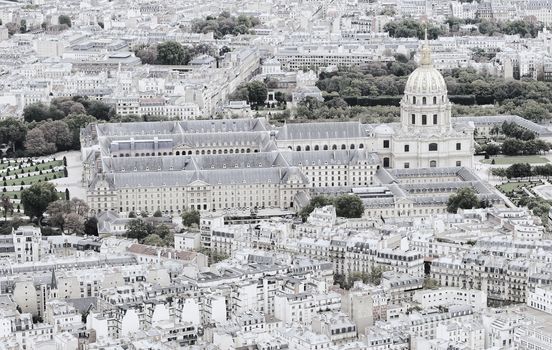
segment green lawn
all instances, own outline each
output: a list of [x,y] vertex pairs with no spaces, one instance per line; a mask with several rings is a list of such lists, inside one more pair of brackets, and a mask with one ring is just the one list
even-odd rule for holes
[[49,173],[45,173],[41,175],[37,175],[26,177],[21,177],[21,176],[17,179],[7,179],[6,181],[6,185],[9,186],[14,186],[21,185],[22,180],[23,181],[25,185],[31,185],[38,182],[38,180],[42,180],[42,181],[48,178],[48,181],[53,180],[54,173],[56,176],[56,178],[63,178],[64,176],[64,172],[62,171],[55,171],[57,172]]
[[[21,170],[24,170],[24,173],[34,172],[37,167],[39,171],[42,170],[47,170],[51,167],[53,168],[57,166],[62,166],[64,161],[60,160],[55,160],[57,161],[52,161],[44,163],[45,164],[39,163],[37,163],[31,166],[23,167],[22,169],[10,170],[11,175],[12,174],[21,174]],[[6,172],[7,164],[0,164],[0,175],[4,176]],[[10,166],[14,166],[13,162]]]
[[492,164],[492,160],[494,159],[496,165],[504,165],[518,163],[540,164],[550,162],[546,158],[536,155],[532,155],[528,156],[500,156],[488,159],[481,160],[482,163],[488,164]]
[[504,193],[512,191],[517,191],[521,189],[523,187],[533,187],[529,181],[523,181],[519,182],[511,182],[500,185],[498,187],[499,190]]

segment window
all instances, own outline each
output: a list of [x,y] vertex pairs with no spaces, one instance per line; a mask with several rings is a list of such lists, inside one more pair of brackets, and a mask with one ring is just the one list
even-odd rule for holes
[[427,125],[427,115],[422,115],[422,125]]
[[430,143],[429,146],[429,151],[436,151],[438,150],[438,146],[437,143]]
[[456,143],[456,149],[457,151],[461,150],[461,143]]
[[409,164],[409,162],[405,162],[404,165],[404,167],[405,169],[410,167]]
[[434,125],[438,124],[438,118],[437,114],[434,114],[433,117],[433,123]]
[[416,104],[416,98],[414,95],[413,100],[413,104]]
[[426,97],[423,97],[422,100],[422,104],[425,105],[426,105],[427,101]]
[[456,161],[456,165],[457,167],[461,167],[461,161]]
[[383,164],[384,168],[388,168],[390,165],[390,159],[388,157],[384,157],[386,158],[383,158]]
[[433,98],[433,104],[437,104],[437,98],[435,95]]
[[415,114],[412,114],[411,117],[411,122],[414,126],[416,123],[416,119]]
[[435,167],[437,166],[437,162],[435,160],[431,160],[430,163],[430,167],[434,168]]
[[390,142],[389,144],[389,140],[384,140],[383,143],[383,148],[389,148]]
[[409,145],[404,145],[404,152],[409,152]]

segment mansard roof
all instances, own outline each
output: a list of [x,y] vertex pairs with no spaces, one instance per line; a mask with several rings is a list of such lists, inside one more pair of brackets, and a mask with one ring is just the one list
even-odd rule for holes
[[357,122],[320,122],[318,123],[307,123],[287,124],[279,129],[276,138],[279,140],[293,140],[298,139],[302,140],[313,139],[342,139],[368,137],[371,131],[371,126]]
[[340,165],[364,163],[371,164],[379,164],[379,158],[376,153],[370,152],[365,149],[360,150],[337,150],[315,151],[285,151],[281,153],[292,166],[323,165],[329,164],[332,165]]

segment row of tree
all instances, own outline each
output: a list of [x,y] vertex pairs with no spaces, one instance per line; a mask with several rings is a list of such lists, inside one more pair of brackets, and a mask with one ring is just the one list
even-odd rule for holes
[[344,194],[336,197],[334,197],[319,195],[312,198],[307,206],[302,209],[299,214],[304,222],[315,208],[319,208],[324,206],[333,205],[336,210],[336,214],[338,217],[353,218],[361,218],[364,212],[364,205],[361,199],[355,195]]
[[521,127],[513,122],[504,122],[500,128],[495,127],[491,130],[491,134],[494,133],[498,134],[499,130],[506,136],[512,138],[518,139],[523,141],[527,141],[535,139],[536,137],[535,133],[531,131]]
[[197,33],[206,33],[213,32],[214,39],[220,39],[227,35],[236,35],[249,33],[251,29],[261,24],[258,18],[251,16],[241,15],[237,17],[233,16],[228,12],[224,11],[217,16],[209,16],[204,19],[192,21],[191,31]]
[[[458,68],[444,74],[449,96],[466,96],[480,104],[493,104],[494,108],[483,108],[476,106],[453,110],[454,115],[467,115],[514,114],[538,122],[552,118],[552,83],[548,82],[529,80],[508,80],[476,71],[471,68]],[[375,97],[388,96],[396,96],[400,98],[403,95],[407,77],[416,67],[416,62],[398,54],[394,63],[372,63],[359,67],[353,67],[333,72],[320,74],[317,85],[322,91],[345,98],[350,97],[371,96]],[[398,108],[396,110],[398,117]]]
[[80,150],[80,129],[86,126],[90,123],[107,121],[114,122],[151,121],[164,120],[169,118],[144,116],[117,116],[111,106],[100,101],[94,101],[82,96],[67,97],[53,98],[49,106],[42,103],[31,104],[25,107],[23,120],[14,118],[7,118],[0,121],[0,144],[8,144],[15,157],[28,156],[39,156],[67,150]]
[[531,139],[527,141],[511,138],[507,138],[500,144],[493,142],[476,146],[476,153],[484,153],[490,156],[494,156],[500,153],[508,156],[525,155],[535,155],[547,152],[552,148],[552,144],[541,139]]
[[[543,28],[543,24],[541,23],[523,20],[491,21],[483,19],[462,19],[454,17],[449,17],[445,22],[448,26],[448,31],[452,33],[459,32],[462,25],[469,24],[473,24],[478,28],[471,32],[476,35],[488,35],[490,36],[499,34],[514,35],[516,34],[522,37],[530,37],[535,38]],[[384,27],[384,31],[389,33],[389,36],[397,38],[414,38],[423,39],[426,25],[420,21],[408,18],[388,22]],[[428,38],[432,40],[444,35],[447,29],[445,26],[445,31],[440,27],[429,24],[428,31]]]
[[65,118],[70,115],[78,115],[82,114],[91,116],[98,120],[103,120],[108,121],[113,115],[113,110],[111,106],[100,101],[90,100],[88,98],[80,96],[75,96],[71,97],[61,97],[52,99],[49,106],[46,105],[40,102],[31,104],[25,107],[23,114],[25,122],[38,122],[48,120],[60,120]]
[[[384,31],[388,33],[390,37],[399,38],[413,38],[424,39],[425,35],[425,31],[426,25],[420,21],[409,18],[404,19],[391,21],[384,25]],[[436,39],[444,33],[439,27],[431,25],[427,29],[428,34],[428,38],[432,40]]]
[[530,37],[535,38],[543,28],[543,23],[524,20],[491,21],[484,19],[477,18],[469,19],[463,19],[455,17],[449,17],[445,22],[449,27],[449,31],[452,33],[457,33],[462,25],[472,24],[477,26],[477,30],[474,34],[490,35],[489,36],[500,34],[513,35],[517,34],[523,37]]
[[143,64],[158,65],[187,65],[191,60],[200,55],[206,54],[218,59],[231,50],[225,46],[218,50],[212,46],[207,44],[187,45],[183,45],[175,41],[167,41],[159,44],[152,44],[148,45],[144,44],[138,46],[134,48],[135,55],[140,58]]
[[510,179],[517,178],[540,177],[546,177],[548,178],[552,176],[552,164],[549,164],[532,166],[528,163],[515,163],[506,168],[493,168],[491,171],[494,176],[503,177]]

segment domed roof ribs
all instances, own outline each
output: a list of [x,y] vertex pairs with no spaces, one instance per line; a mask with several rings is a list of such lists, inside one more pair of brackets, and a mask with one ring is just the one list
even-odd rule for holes
[[428,37],[427,25],[426,24],[425,33],[425,38],[423,46],[422,46],[420,63],[422,67],[423,66],[429,67],[432,66],[431,51],[429,44]]

